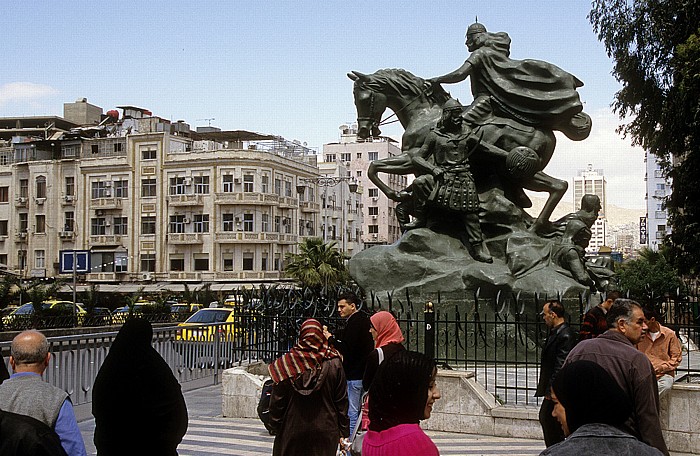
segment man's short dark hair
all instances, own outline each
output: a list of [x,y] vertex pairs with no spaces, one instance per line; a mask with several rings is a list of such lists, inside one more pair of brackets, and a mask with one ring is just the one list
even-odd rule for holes
[[351,292],[344,292],[339,295],[338,296],[337,301],[345,300],[348,304],[353,304],[357,307],[359,308],[361,303],[360,299],[359,298],[355,293]]
[[624,319],[627,323],[631,321],[633,311],[636,306],[641,309],[641,305],[637,302],[630,299],[618,298],[613,303],[606,315],[606,321],[609,328],[617,328],[617,323],[620,319]]
[[658,322],[660,322],[660,315],[658,311],[654,308],[652,307],[646,306],[642,308],[646,320],[650,320],[653,318]]
[[614,302],[616,300],[621,298],[622,296],[621,292],[615,290],[613,291],[608,291],[606,294],[606,300],[610,300]]
[[549,310],[553,312],[559,317],[564,317],[565,315],[565,310],[562,304],[559,300],[550,300],[545,303],[549,306]]

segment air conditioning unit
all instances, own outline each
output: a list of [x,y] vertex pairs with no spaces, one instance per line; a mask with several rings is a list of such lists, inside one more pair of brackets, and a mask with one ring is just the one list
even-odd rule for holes
[[372,239],[376,239],[374,240],[378,239],[378,235],[379,234],[375,233],[371,235]]
[[375,220],[379,217],[377,215],[373,215],[370,217],[374,220]]
[[66,195],[65,194],[64,199],[66,202],[70,202],[74,200],[74,196],[72,195]]
[[112,196],[112,192],[111,189],[105,189],[104,192],[104,197],[110,197]]
[[27,200],[27,198],[25,197],[17,197],[17,201],[20,203],[25,203]]
[[35,198],[35,203],[38,205],[43,205],[45,201],[45,198]]
[[98,209],[95,211],[95,215],[99,217],[100,216],[104,216],[105,212],[104,210]]
[[235,179],[234,177],[234,183],[239,184],[241,183],[241,178],[236,177]]
[[149,272],[144,272],[140,274],[140,280],[145,281],[151,281],[152,279],[152,274]]
[[71,231],[61,231],[58,235],[62,238],[72,238],[73,236],[73,232]]
[[105,224],[106,227],[110,227],[111,226],[111,222],[107,221]]
[[372,197],[372,201],[375,202],[379,201],[378,200],[378,197],[374,196],[376,197]]
[[26,239],[27,237],[27,233],[25,232],[20,232],[19,234],[18,232],[18,237],[22,239]]
[[184,218],[186,219],[183,219],[183,223],[186,224],[192,223],[190,222],[192,221],[188,218]]
[[235,217],[234,221],[236,222],[234,223],[239,223],[241,222],[240,217]]
[[184,180],[184,185],[188,186],[192,184],[192,178],[190,177],[185,177]]
[[112,186],[112,182],[110,181],[105,181],[104,183],[104,187],[107,188],[113,187]]

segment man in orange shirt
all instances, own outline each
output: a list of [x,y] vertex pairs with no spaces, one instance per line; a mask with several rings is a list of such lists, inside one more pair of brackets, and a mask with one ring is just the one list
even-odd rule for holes
[[674,331],[660,324],[658,312],[654,309],[644,308],[644,314],[648,328],[648,330],[637,345],[637,347],[640,351],[644,352],[651,362],[657,378],[659,395],[671,389],[675,376],[675,372],[682,359],[682,352],[681,345]]

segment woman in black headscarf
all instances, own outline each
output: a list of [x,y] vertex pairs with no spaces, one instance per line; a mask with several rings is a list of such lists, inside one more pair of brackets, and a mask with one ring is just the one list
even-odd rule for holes
[[560,423],[567,439],[546,449],[540,455],[551,456],[564,455],[595,456],[611,454],[633,454],[637,456],[651,456],[662,455],[660,451],[638,440],[633,436],[623,432],[620,428],[632,411],[632,404],[628,397],[606,370],[594,362],[585,360],[580,360],[565,365],[558,373],[552,385],[552,399],[555,404],[552,414]]
[[188,419],[186,406],[180,385],[167,364],[151,345],[153,333],[150,322],[136,317],[127,321],[122,327],[114,341],[98,373],[93,389],[92,411],[95,418],[94,442],[99,456],[138,454],[160,455],[164,456],[177,455],[177,448],[187,429]]

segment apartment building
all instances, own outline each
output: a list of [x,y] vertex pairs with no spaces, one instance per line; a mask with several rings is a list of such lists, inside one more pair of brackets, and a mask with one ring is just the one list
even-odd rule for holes
[[601,204],[601,210],[598,218],[591,228],[592,236],[586,251],[590,253],[597,253],[601,247],[606,245],[605,243],[607,231],[607,220],[605,216],[607,207],[606,192],[606,182],[603,169],[594,169],[590,163],[585,170],[579,170],[578,175],[573,178],[573,187],[574,207],[576,212],[581,209],[581,198],[586,194],[595,194],[600,198]]
[[664,200],[671,194],[672,189],[670,180],[664,174],[656,157],[648,152],[645,153],[646,181],[646,231],[644,234],[647,239],[640,239],[640,243],[644,244],[653,251],[657,251],[662,243],[665,236],[672,233],[667,218],[667,212],[663,205]]
[[71,121],[61,118],[0,119],[0,219],[0,262],[22,277],[61,277],[60,252],[85,251],[91,265],[84,278],[87,282],[110,283],[214,282],[229,283],[273,281],[281,278],[285,255],[294,251],[301,238],[318,235],[321,227],[318,176],[315,151],[277,136],[243,131],[222,131],[214,127],[193,131],[183,120],[173,123],[135,106],[124,106],[100,116],[83,100],[63,107]]
[[[367,175],[368,166],[372,161],[402,154],[401,150],[394,140],[385,137],[366,140],[360,140],[357,136],[357,124],[340,126],[340,139],[338,143],[324,144],[323,149],[323,163],[340,163],[345,169],[346,177],[354,179],[363,193],[362,204],[360,208],[362,219],[361,239],[365,247],[370,247],[374,245],[391,244],[397,241],[401,235],[400,227],[395,214],[396,202],[390,199],[380,191]],[[386,182],[392,190],[399,191],[405,189],[408,185],[408,177],[389,174],[381,174],[380,178]]]

